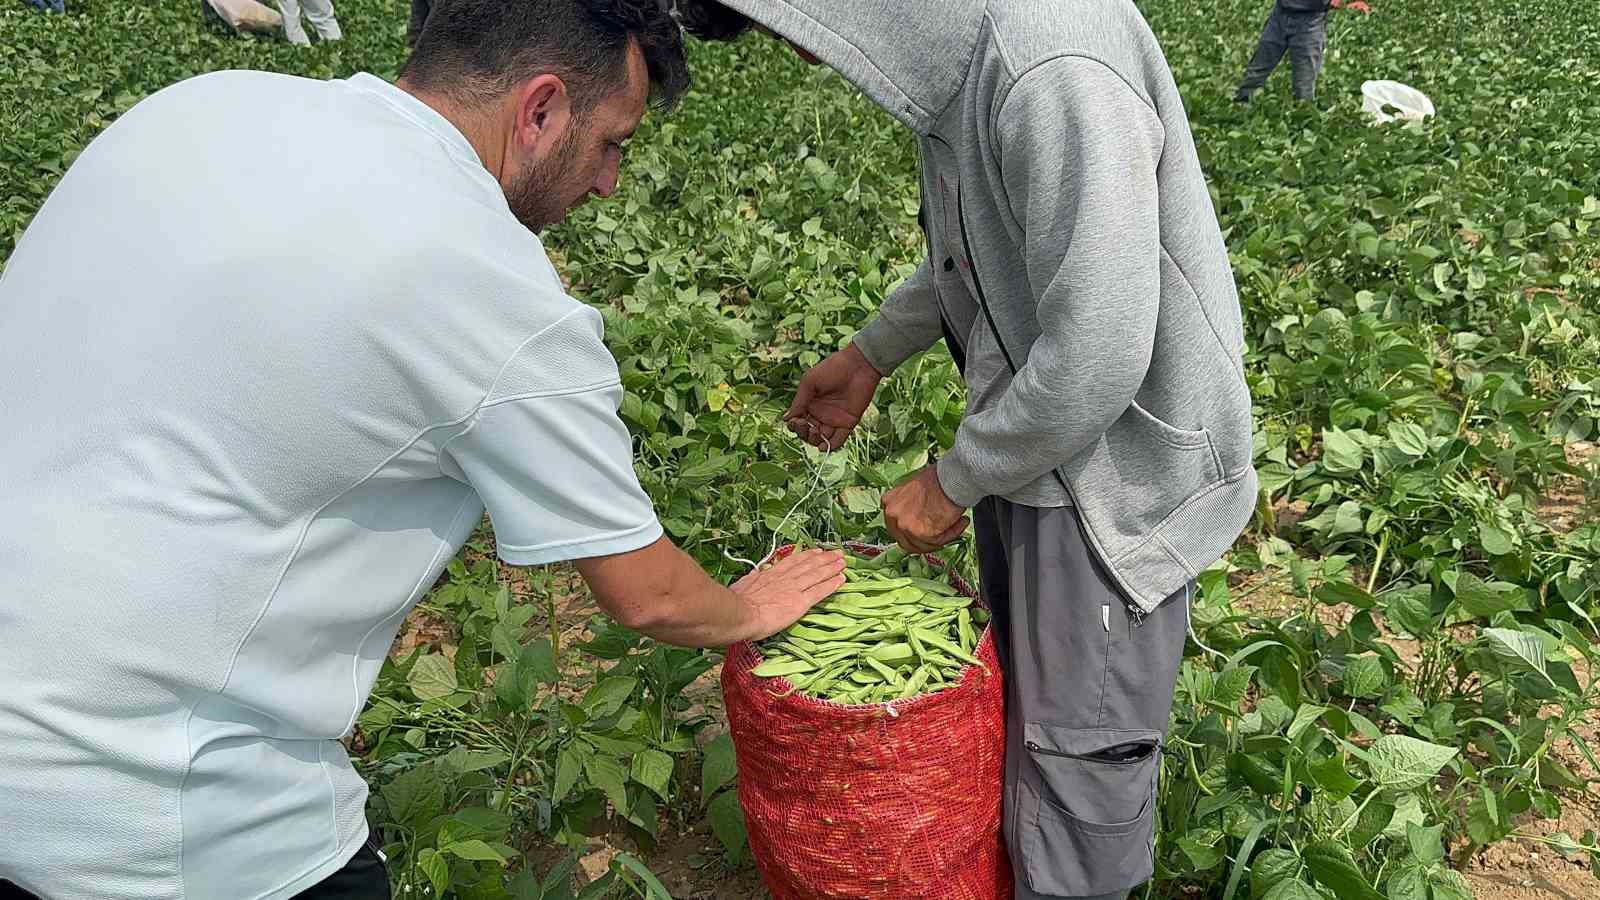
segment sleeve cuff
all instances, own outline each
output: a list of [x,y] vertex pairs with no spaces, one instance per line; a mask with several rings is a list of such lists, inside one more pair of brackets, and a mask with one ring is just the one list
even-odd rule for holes
[[507,564],[519,566],[542,565],[571,560],[613,555],[635,551],[651,545],[665,534],[659,520],[652,519],[632,529],[574,540],[519,547],[497,543],[497,554]]
[[914,342],[907,339],[905,331],[897,328],[880,314],[853,337],[853,342],[872,367],[885,377],[907,359],[926,348],[916,346]]
[[967,462],[965,456],[957,446],[936,462],[936,471],[941,487],[952,502],[964,508],[972,508],[990,493],[980,486],[978,477]]

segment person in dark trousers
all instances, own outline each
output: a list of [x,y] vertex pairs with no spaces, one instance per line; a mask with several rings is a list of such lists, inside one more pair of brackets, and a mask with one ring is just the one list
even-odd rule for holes
[[431,0],[412,0],[407,32],[407,41],[408,47],[414,47],[425,25],[432,6]]
[[975,519],[983,591],[991,604],[1008,694],[1004,832],[1016,873],[1016,898],[1119,898],[1151,877],[1157,783],[1195,577],[1229,548],[1252,516],[1258,492],[1251,447],[1251,400],[1243,372],[1241,312],[1228,258],[1177,86],[1153,33],[1131,0],[928,0],[915,4],[834,0],[680,0],[676,11],[691,35],[727,39],[752,28],[787,41],[804,59],[829,65],[916,135],[921,163],[922,225],[930,253],[852,341],[804,374],[787,417],[791,428],[820,448],[838,449],[861,418],[884,375],[944,338],[969,388],[965,417],[944,456],[882,499],[887,531],[907,551],[928,552],[960,537]]
[[1277,0],[1235,96],[1236,102],[1247,103],[1255,92],[1261,88],[1287,52],[1290,57],[1293,71],[1293,92],[1297,100],[1314,101],[1316,82],[1321,69],[1326,42],[1326,20],[1328,10],[1346,8],[1368,14],[1371,8],[1361,0]]

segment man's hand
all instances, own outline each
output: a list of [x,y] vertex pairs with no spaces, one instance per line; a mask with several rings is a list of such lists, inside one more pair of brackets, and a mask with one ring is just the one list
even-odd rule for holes
[[883,496],[883,508],[886,528],[901,548],[911,553],[931,552],[955,540],[966,531],[969,521],[962,508],[949,499],[939,482],[935,465],[929,463],[911,479]]
[[859,349],[852,345],[832,354],[810,369],[801,380],[795,398],[784,418],[788,427],[801,438],[819,449],[836,450],[842,446],[870,403],[883,376],[866,359]]
[[1334,0],[1330,0],[1330,6],[1334,9],[1348,9],[1370,15],[1371,9],[1363,0]]
[[747,575],[730,586],[733,592],[747,608],[754,632],[747,640],[760,640],[785,629],[803,616],[817,603],[831,594],[845,581],[843,555],[837,551],[804,550]]

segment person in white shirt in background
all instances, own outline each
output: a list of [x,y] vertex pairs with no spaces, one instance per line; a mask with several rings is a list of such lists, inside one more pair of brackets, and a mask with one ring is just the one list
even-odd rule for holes
[[336,41],[342,39],[342,32],[336,17],[332,0],[278,0],[284,23],[285,36],[292,44],[309,45],[310,41],[301,23],[302,3],[305,17],[310,21],[322,41]]

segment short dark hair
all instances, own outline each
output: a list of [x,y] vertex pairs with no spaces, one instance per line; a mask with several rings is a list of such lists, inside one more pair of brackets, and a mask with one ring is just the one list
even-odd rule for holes
[[658,108],[670,108],[690,84],[681,30],[662,0],[436,0],[414,3],[411,26],[415,30],[412,53],[402,69],[401,76],[419,87],[471,102],[500,96],[517,84],[541,72],[554,72],[569,84],[575,106],[585,108],[625,84],[628,46],[636,43],[642,51],[650,79],[652,98]]
[[752,20],[714,0],[677,0],[676,14],[685,31],[701,40],[714,41],[729,41],[737,38],[753,27]]

